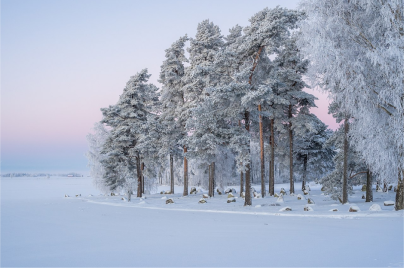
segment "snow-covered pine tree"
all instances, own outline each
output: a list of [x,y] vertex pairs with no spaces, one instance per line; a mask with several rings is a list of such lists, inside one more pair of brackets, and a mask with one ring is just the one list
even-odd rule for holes
[[[217,53],[223,45],[223,37],[219,28],[219,27],[208,20],[205,20],[198,24],[197,31],[195,38],[190,38],[190,47],[187,49],[189,53],[189,61],[190,65],[185,70],[183,81],[184,85],[183,90],[185,102],[184,103],[185,115],[188,128],[187,130],[191,135],[191,136],[185,136],[182,140],[182,145],[184,149],[184,196],[188,194],[188,174],[187,153],[188,149],[193,150],[196,148],[190,148],[190,143],[195,142],[191,134],[198,130],[192,128],[196,126],[196,125],[192,123],[196,116],[192,112],[194,108],[204,101],[206,94],[206,88],[218,84],[213,65]],[[212,167],[214,167],[214,163],[211,163]],[[210,173],[214,175],[214,170]]]
[[[287,129],[287,133],[289,144],[289,171],[290,193],[294,193],[294,180],[293,161],[294,157],[293,148],[293,125],[294,117],[301,108],[305,112],[311,107],[315,107],[314,101],[316,98],[312,95],[305,92],[302,90],[307,86],[302,77],[307,72],[308,61],[304,60],[296,45],[296,35],[284,40],[282,46],[275,50],[277,55],[273,62],[273,66],[272,75],[274,82],[272,86],[273,91],[268,101],[269,102],[268,109],[272,115],[272,120],[277,119],[277,121],[287,122],[285,126]],[[273,120],[271,124],[275,124]]]
[[[122,166],[126,168],[131,178],[137,177],[137,196],[141,198],[142,192],[141,151],[141,143],[139,143],[141,136],[144,135],[143,129],[147,123],[147,119],[153,110],[158,99],[157,91],[157,87],[152,84],[146,84],[150,76],[145,68],[143,70],[130,78],[125,87],[116,105],[101,109],[103,116],[102,122],[111,128],[110,135],[103,149],[103,153],[107,155],[108,159],[103,162],[107,170],[105,178],[110,185],[114,185],[121,180],[127,178],[126,176],[116,176],[119,170]],[[131,187],[127,191],[129,195],[132,191]],[[132,187],[132,182],[128,183]]]
[[312,179],[323,177],[333,169],[333,158],[335,154],[333,148],[324,146],[326,141],[329,140],[332,133],[322,121],[318,119],[316,115],[310,113],[308,107],[302,107],[299,112],[299,113],[293,120],[293,129],[295,141],[294,145],[295,165],[297,170],[302,172],[302,191],[305,190],[305,184],[308,180],[307,175],[309,173]]
[[[307,19],[300,24],[301,33],[300,46],[303,52],[312,63],[310,70],[310,76],[313,85],[317,85],[330,92],[333,99],[342,105],[345,110],[355,118],[350,127],[350,134],[355,148],[360,151],[373,173],[385,178],[397,178],[398,186],[403,184],[404,172],[404,56],[404,33],[404,1],[388,0],[384,1],[364,0],[343,1],[333,0],[329,1],[313,0],[304,0],[301,6],[302,10],[307,14]],[[397,210],[404,209],[403,197],[404,191],[402,186],[397,193],[397,201],[395,206]]]
[[184,47],[189,38],[186,36],[180,38],[172,44],[170,48],[166,49],[166,58],[161,67],[159,81],[163,86],[161,92],[162,111],[160,117],[161,130],[165,134],[161,136],[160,144],[161,143],[160,155],[162,159],[165,159],[167,155],[169,155],[170,169],[170,192],[174,195],[174,158],[179,157],[182,153],[181,145],[180,141],[188,135],[185,128],[187,118],[186,116],[187,112],[185,108],[185,99],[183,90],[184,84],[183,78],[184,74],[184,63],[189,61],[186,59]]

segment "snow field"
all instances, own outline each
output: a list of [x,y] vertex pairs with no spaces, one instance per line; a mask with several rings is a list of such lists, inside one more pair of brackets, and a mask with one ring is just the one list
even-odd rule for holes
[[[25,178],[11,179],[1,178],[2,203],[1,222],[1,266],[39,266],[43,267],[58,266],[72,267],[97,266],[245,266],[288,266],[303,267],[330,266],[334,267],[345,266],[390,266],[403,267],[403,213],[394,211],[394,207],[382,205],[385,200],[393,200],[394,193],[374,193],[374,204],[366,203],[361,199],[362,192],[358,191],[350,198],[351,204],[343,206],[321,194],[317,185],[311,186],[310,196],[317,202],[311,206],[315,211],[304,211],[306,200],[297,200],[297,196],[284,195],[284,204],[273,206],[278,198],[272,197],[253,199],[253,206],[244,208],[242,198],[238,197],[235,203],[226,203],[227,195],[208,198],[206,204],[199,204],[202,193],[181,198],[182,187],[176,187],[174,195],[147,194],[145,199],[133,198],[131,202],[121,200],[122,196],[104,196],[91,186],[91,178],[53,178],[47,179]],[[360,212],[347,212],[353,203],[360,208]],[[370,206],[376,204],[381,207],[381,211],[369,211]],[[174,199],[174,204],[165,204],[164,196]],[[279,212],[280,208],[291,206],[292,211]],[[282,186],[288,191],[287,185],[276,185],[277,193]],[[338,212],[330,212],[331,208],[338,208]],[[65,198],[65,193],[71,197]]]

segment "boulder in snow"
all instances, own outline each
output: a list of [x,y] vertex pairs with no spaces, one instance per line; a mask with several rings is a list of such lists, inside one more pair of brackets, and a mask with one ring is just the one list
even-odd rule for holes
[[124,197],[121,198],[122,201],[126,201],[126,198]]
[[217,188],[217,192],[220,196],[221,195],[223,194],[223,190],[221,188]]
[[376,204],[372,204],[369,209],[369,211],[381,211],[381,209],[380,205]]
[[366,190],[367,185],[365,183],[362,187],[361,191],[365,192]]
[[207,194],[203,194],[202,197],[205,198],[209,198],[209,195]]
[[258,193],[254,192],[254,198],[262,198],[262,195]]
[[174,203],[174,200],[171,198],[170,198],[166,200],[166,204],[169,204]]
[[310,198],[308,198],[308,204],[315,204],[314,200]]
[[349,212],[359,212],[360,210],[360,208],[359,207],[355,205],[351,205],[349,209]]
[[314,211],[312,207],[306,205],[304,208],[304,211]]
[[304,200],[305,198],[300,194],[297,195],[297,200]]
[[274,193],[274,197],[278,197],[280,196],[276,193]]
[[382,188],[378,185],[376,187],[376,192],[383,192]]
[[324,186],[322,186],[321,191],[325,191],[326,189],[326,187]]
[[333,211],[334,212],[339,211],[337,210],[339,209],[335,208],[328,211]]
[[305,190],[303,192],[304,195],[309,195],[309,191]]
[[233,198],[235,196],[231,193],[232,192],[228,193],[227,198]]
[[203,198],[201,198],[198,203],[207,203],[207,201]]
[[286,195],[286,190],[283,188],[281,188],[280,193],[284,195]]
[[393,185],[389,185],[388,187],[388,191],[391,191],[393,189]]
[[71,197],[69,195],[65,194],[65,197]]
[[191,194],[196,194],[197,191],[195,187],[191,187],[190,195]]
[[282,211],[280,212],[285,211],[292,211],[291,207],[286,207],[282,208],[278,211]]
[[384,206],[394,206],[395,204],[395,202],[393,201],[384,201]]
[[228,203],[236,202],[236,199],[234,198],[230,198],[227,200],[227,204]]
[[169,190],[167,191],[165,191],[164,194],[171,194],[171,191]]
[[77,194],[74,196],[78,197],[81,197],[81,194]]
[[161,191],[160,194],[164,194],[165,192],[166,191]]
[[111,193],[110,195],[113,196],[115,196],[118,195],[112,192]]

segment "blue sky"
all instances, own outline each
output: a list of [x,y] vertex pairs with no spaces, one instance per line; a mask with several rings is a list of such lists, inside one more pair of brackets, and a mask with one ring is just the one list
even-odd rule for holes
[[[87,149],[86,137],[95,122],[101,119],[100,108],[116,103],[129,77],[144,68],[148,68],[152,75],[151,82],[156,83],[161,63],[164,59],[165,49],[184,34],[194,37],[198,22],[208,18],[221,28],[224,35],[228,34],[228,29],[237,24],[244,26],[248,25],[248,19],[255,13],[266,7],[274,7],[278,5],[296,9],[298,1],[260,1],[256,0],[184,1],[148,1],[98,0],[40,1],[2,0],[1,5],[1,173],[23,171],[33,172],[72,171],[87,171],[87,162],[84,155]],[[321,98],[317,105],[327,107],[324,95],[314,93]]]

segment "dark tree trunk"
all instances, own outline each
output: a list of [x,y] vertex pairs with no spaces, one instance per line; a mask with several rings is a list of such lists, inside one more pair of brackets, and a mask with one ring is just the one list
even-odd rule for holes
[[274,132],[274,119],[271,119],[270,128],[270,154],[269,181],[269,192],[270,196],[273,196],[274,194],[274,162],[275,154],[274,149],[275,151]]
[[303,163],[303,172],[302,187],[302,191],[306,190],[305,189],[306,178],[307,172],[307,156],[308,155],[304,156]]
[[141,170],[140,159],[140,155],[138,152],[136,159],[137,176],[138,183],[137,188],[137,197],[142,197],[142,177]]
[[372,184],[372,174],[369,169],[367,172],[367,177],[366,175],[367,180],[366,185],[366,202],[373,202]]
[[[245,201],[244,206],[250,206],[252,205],[251,190],[251,181],[250,174],[251,172],[250,167],[250,163],[248,163],[247,165],[246,163],[245,186]],[[249,112],[247,111],[245,111],[245,128],[249,133],[249,123],[250,125],[249,116]],[[248,155],[250,155],[250,143],[248,140],[248,151]]]
[[141,170],[142,176],[141,174],[142,178],[142,194],[144,194],[145,190],[145,185],[144,170],[144,162],[142,162],[141,165]]
[[260,104],[258,107],[259,113],[260,111],[259,118],[259,123],[260,143],[260,156],[261,164],[260,168],[261,174],[261,191],[262,197],[264,197],[266,193],[265,184],[265,168],[264,149],[264,145],[263,128],[261,111],[262,109]]
[[404,209],[404,169],[401,169],[398,173],[398,179],[395,204],[395,209],[396,211]]
[[348,166],[347,168],[348,162],[348,152],[349,148],[348,139],[348,134],[349,128],[348,119],[345,119],[344,122],[344,159],[343,176],[342,195],[342,204],[346,204],[348,201],[348,195],[347,190],[348,184],[347,186],[348,174]]
[[294,189],[293,168],[293,140],[292,121],[291,123],[292,115],[292,105],[289,105],[288,113],[289,123],[288,131],[289,133],[289,150],[290,170],[290,194],[294,193]]
[[[183,196],[187,196],[188,194],[188,164],[186,156],[184,156],[184,189]],[[184,145],[184,147],[183,149],[185,154],[187,151],[187,149]]]
[[171,194],[174,194],[174,178],[173,161],[173,156],[174,155],[170,154],[170,190]]
[[242,194],[243,191],[244,193],[244,175],[242,171],[240,174],[240,198]]
[[211,183],[212,193],[211,197],[214,197],[215,181],[215,162],[212,162],[210,166],[210,171]]

